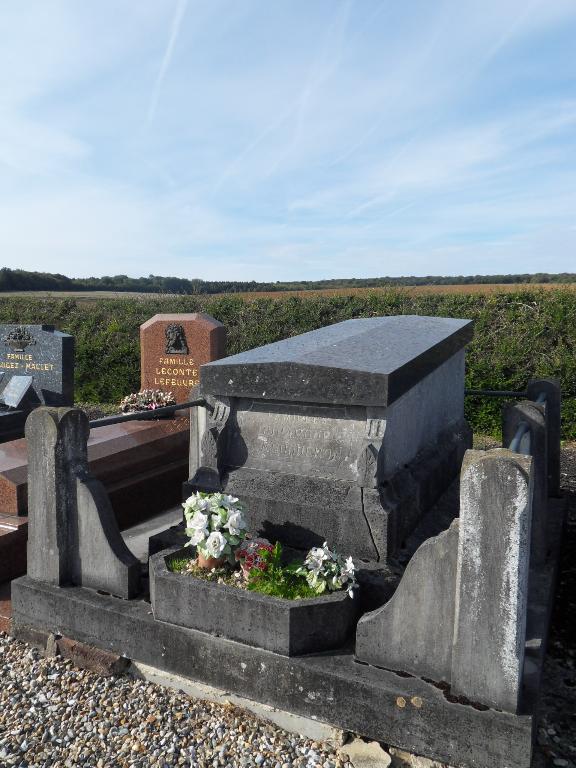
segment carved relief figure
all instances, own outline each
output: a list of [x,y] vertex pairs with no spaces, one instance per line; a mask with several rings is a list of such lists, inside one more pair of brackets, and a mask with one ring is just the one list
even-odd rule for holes
[[165,328],[166,344],[165,350],[166,354],[180,354],[187,355],[189,351],[183,326],[178,324],[171,324]]

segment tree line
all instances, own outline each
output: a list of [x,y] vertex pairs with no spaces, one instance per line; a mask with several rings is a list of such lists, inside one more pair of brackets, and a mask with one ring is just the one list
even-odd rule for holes
[[5,268],[0,269],[0,292],[25,291],[46,291],[50,292],[71,291],[105,291],[192,295],[250,292],[270,292],[349,288],[376,288],[402,286],[443,285],[566,283],[576,282],[576,273],[550,273],[499,275],[438,276],[415,276],[333,279],[328,280],[276,282],[236,281],[211,281],[150,275],[146,277],[133,278],[126,275],[80,278],[71,278],[61,274]]

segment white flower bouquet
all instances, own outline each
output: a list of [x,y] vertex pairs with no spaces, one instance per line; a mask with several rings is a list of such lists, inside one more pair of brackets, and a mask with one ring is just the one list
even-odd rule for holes
[[196,546],[198,552],[206,559],[217,559],[232,555],[236,549],[243,541],[247,532],[247,525],[243,515],[243,510],[236,497],[220,493],[214,493],[210,494],[198,492],[189,497],[183,504],[185,520],[187,524],[186,533],[190,538],[185,546]]
[[321,594],[327,590],[332,591],[345,589],[350,597],[353,597],[353,590],[358,586],[355,576],[355,567],[351,556],[345,558],[329,549],[326,541],[323,546],[312,548],[308,553],[302,565],[297,569],[297,573],[305,577],[308,584],[317,594]]

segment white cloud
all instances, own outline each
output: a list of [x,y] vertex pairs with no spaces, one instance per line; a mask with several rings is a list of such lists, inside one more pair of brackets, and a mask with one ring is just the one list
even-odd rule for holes
[[566,269],[575,199],[574,131],[576,104],[569,89],[576,73],[567,31],[576,31],[576,7],[572,0],[529,1],[519,0],[399,4],[324,0],[307,5],[259,0],[172,0],[102,0],[94,4],[62,0],[30,2],[6,5],[0,29],[0,67],[6,76],[0,94],[0,244],[8,265],[78,274],[124,272],[135,275],[159,272],[201,277],[282,279],[318,276],[480,271],[479,264],[498,265],[498,271],[524,271],[524,259],[537,270]]

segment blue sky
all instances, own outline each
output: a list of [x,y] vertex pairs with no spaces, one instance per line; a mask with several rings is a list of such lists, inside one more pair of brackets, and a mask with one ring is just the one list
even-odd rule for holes
[[158,274],[211,279],[281,280],[406,275],[576,271],[576,1],[572,0],[86,0],[3,0],[0,4],[0,245],[3,265],[80,276],[114,274]]

